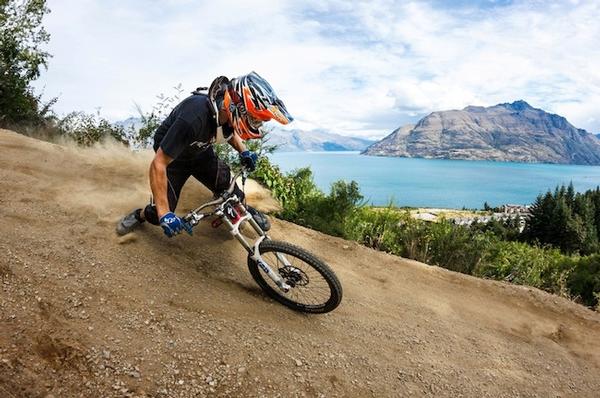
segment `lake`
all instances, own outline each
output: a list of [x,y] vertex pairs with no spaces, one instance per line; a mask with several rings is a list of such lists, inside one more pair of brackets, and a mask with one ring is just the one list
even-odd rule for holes
[[538,194],[543,193],[559,184],[567,184],[572,181],[577,191],[583,191],[600,185],[600,166],[559,165],[482,161],[423,159],[365,156],[355,152],[278,152],[268,156],[284,171],[290,171],[297,168],[310,166],[316,183],[324,192],[329,192],[330,184],[336,180],[357,181],[364,196],[372,205],[387,205],[392,199],[397,206],[454,208],[482,208],[485,201],[494,206],[504,204],[528,204],[533,202]]

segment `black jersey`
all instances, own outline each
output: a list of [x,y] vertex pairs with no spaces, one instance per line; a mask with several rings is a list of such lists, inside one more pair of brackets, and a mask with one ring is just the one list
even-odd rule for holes
[[154,150],[157,151],[159,146],[166,155],[172,158],[181,160],[192,159],[213,143],[216,135],[217,126],[213,114],[209,98],[205,95],[192,95],[177,105],[156,131],[154,137]]

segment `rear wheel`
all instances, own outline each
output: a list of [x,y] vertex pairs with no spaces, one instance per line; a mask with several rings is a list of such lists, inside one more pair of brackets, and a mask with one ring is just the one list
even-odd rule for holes
[[340,304],[342,297],[342,287],[334,272],[324,263],[315,256],[303,249],[285,242],[270,240],[264,240],[259,247],[259,251],[262,258],[274,272],[278,272],[279,274],[291,288],[288,292],[282,291],[249,255],[248,258],[248,265],[250,273],[259,286],[272,298],[293,310],[310,313],[324,313],[332,311]]

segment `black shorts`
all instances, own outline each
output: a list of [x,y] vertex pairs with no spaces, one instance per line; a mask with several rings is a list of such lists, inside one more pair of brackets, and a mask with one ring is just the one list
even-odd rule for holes
[[[167,166],[167,177],[168,181],[167,194],[170,211],[175,211],[182,188],[189,177],[192,176],[208,188],[216,195],[220,194],[229,187],[231,176],[231,172],[229,166],[216,156],[213,147],[209,147],[193,158],[182,160],[176,159]],[[159,220],[155,205],[152,201],[144,210],[145,219],[152,224],[159,225]],[[245,195],[236,183],[234,192],[242,201]]]

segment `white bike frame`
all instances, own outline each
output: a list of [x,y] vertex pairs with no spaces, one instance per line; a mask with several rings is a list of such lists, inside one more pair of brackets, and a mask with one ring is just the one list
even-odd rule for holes
[[[279,288],[284,292],[288,292],[291,288],[281,276],[274,270],[267,263],[260,255],[259,247],[262,241],[270,238],[261,228],[237,196],[233,192],[237,178],[241,176],[244,184],[247,177],[247,171],[243,169],[233,178],[228,190],[220,197],[210,202],[208,202],[193,210],[183,217],[184,222],[187,222],[191,227],[195,227],[200,221],[213,215],[218,217],[228,227],[231,234],[246,250],[251,259],[257,262],[258,265]],[[248,241],[240,232],[240,228],[245,222],[249,223],[258,235],[258,237],[252,245]],[[226,213],[227,206],[230,206],[238,212],[241,208],[243,214],[238,214],[237,220],[233,222]],[[291,267],[290,263],[283,254],[276,252],[275,255],[285,266]],[[207,207],[214,207],[214,211],[207,213],[200,212]]]

